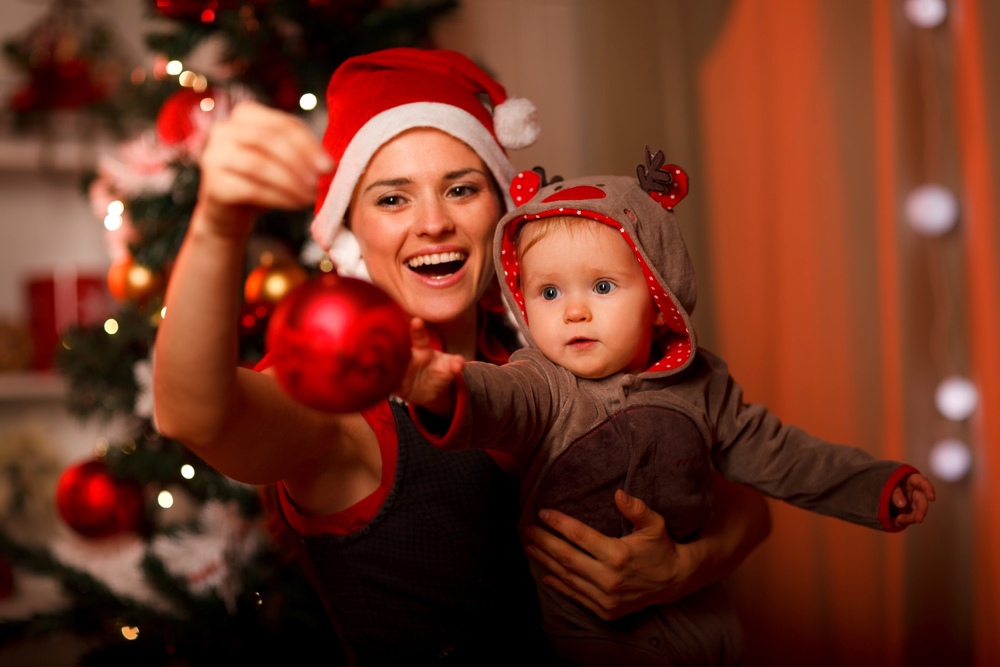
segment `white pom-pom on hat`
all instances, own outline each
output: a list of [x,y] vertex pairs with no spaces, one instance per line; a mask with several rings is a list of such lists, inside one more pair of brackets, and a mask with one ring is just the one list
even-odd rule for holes
[[537,140],[540,133],[540,128],[536,115],[536,107],[530,100],[523,98],[509,98],[495,107],[493,115],[494,130],[498,141],[504,148],[517,150],[530,146]]

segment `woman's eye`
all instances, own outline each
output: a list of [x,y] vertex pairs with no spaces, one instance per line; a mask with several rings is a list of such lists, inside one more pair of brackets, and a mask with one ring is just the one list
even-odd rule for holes
[[451,188],[450,193],[452,196],[461,198],[462,197],[466,197],[473,194],[478,191],[475,187],[467,185],[462,185]]
[[377,205],[385,207],[393,207],[401,205],[403,201],[402,197],[395,195],[389,195],[381,197],[377,200]]
[[596,283],[594,287],[595,292],[602,295],[610,293],[616,289],[616,285],[610,281],[603,280]]
[[557,298],[560,294],[559,290],[554,287],[550,286],[542,289],[542,295],[543,299],[548,300],[553,300]]

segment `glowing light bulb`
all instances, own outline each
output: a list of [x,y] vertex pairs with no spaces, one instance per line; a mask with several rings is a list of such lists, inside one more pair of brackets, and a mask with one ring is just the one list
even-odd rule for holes
[[954,376],[946,379],[939,384],[935,393],[935,403],[940,413],[949,419],[956,421],[966,420],[975,410],[978,404],[978,392],[974,384],[966,378]]
[[907,17],[913,24],[923,28],[932,28],[942,24],[947,16],[948,9],[945,0],[906,0],[904,7],[904,11]]
[[962,441],[955,439],[945,439],[937,443],[932,447],[929,457],[930,468],[935,476],[945,481],[952,482],[958,481],[966,476],[971,468],[972,462],[972,455],[968,446]]
[[116,200],[111,202],[108,206],[107,210],[109,215],[116,215],[120,216],[124,211],[124,206],[123,202],[119,200]]
[[318,103],[317,96],[311,93],[306,93],[301,96],[299,102],[301,109],[308,111],[315,109]]
[[121,631],[122,635],[129,641],[135,640],[139,635],[139,631],[138,627],[134,626],[122,626]]
[[175,76],[181,74],[184,70],[182,62],[178,60],[172,60],[167,63],[166,68],[166,73],[170,75]]
[[181,467],[181,475],[186,479],[192,479],[195,475],[195,470],[192,465],[186,464]]
[[905,217],[914,231],[926,236],[939,236],[951,230],[957,222],[959,215],[959,208],[957,200],[952,192],[946,187],[936,184],[928,184],[915,188],[907,197],[905,203]]
[[192,89],[196,92],[204,92],[208,87],[208,79],[203,75],[197,75],[196,79],[192,85]]
[[164,318],[165,318],[167,309],[165,305],[161,310],[160,313],[161,319]]
[[190,70],[185,70],[179,75],[178,80],[179,85],[183,87],[193,87],[197,79],[198,75]]
[[213,98],[207,97],[200,101],[199,105],[202,111],[208,112],[213,110],[215,106],[215,102]]
[[113,335],[117,333],[119,329],[119,324],[114,318],[110,318],[104,322],[104,329],[109,335]]
[[114,215],[109,213],[104,220],[104,225],[106,229],[110,231],[114,231],[120,228],[123,223],[123,219],[121,215]]
[[158,494],[157,499],[157,503],[163,508],[169,508],[173,505],[174,501],[172,494],[168,490],[163,490]]

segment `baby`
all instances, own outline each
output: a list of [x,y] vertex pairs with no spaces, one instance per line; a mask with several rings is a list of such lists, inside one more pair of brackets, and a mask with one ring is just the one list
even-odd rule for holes
[[[670,536],[679,543],[694,539],[710,518],[713,466],[728,478],[806,509],[893,533],[923,519],[935,489],[910,465],[877,460],[861,449],[827,443],[781,421],[760,405],[747,405],[722,359],[697,346],[689,315],[695,303],[695,277],[671,208],[687,193],[687,175],[648,152],[637,178],[604,176],[547,184],[535,172],[523,172],[510,187],[518,207],[503,217],[495,234],[494,257],[505,297],[527,341],[505,367],[470,362],[429,349],[419,320],[414,323],[414,358],[400,392],[431,442],[446,449],[506,449],[517,455],[522,476],[522,524],[545,525],[536,515],[543,508],[557,509],[617,538],[633,530],[612,502],[619,488],[663,514]],[[548,586],[538,585],[547,631],[564,655],[588,664],[729,664],[740,659],[741,637],[737,620],[720,588],[708,588],[669,605],[654,606],[608,624]],[[533,563],[537,582],[547,573]]]

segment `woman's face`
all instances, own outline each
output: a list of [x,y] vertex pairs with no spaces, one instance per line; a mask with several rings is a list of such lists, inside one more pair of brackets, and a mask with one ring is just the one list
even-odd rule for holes
[[419,128],[402,133],[376,151],[355,189],[350,206],[350,223],[372,280],[391,295],[406,311],[429,322],[447,323],[458,319],[475,305],[494,277],[491,248],[495,226],[500,216],[500,205],[487,167],[475,152],[461,141],[435,129]]

